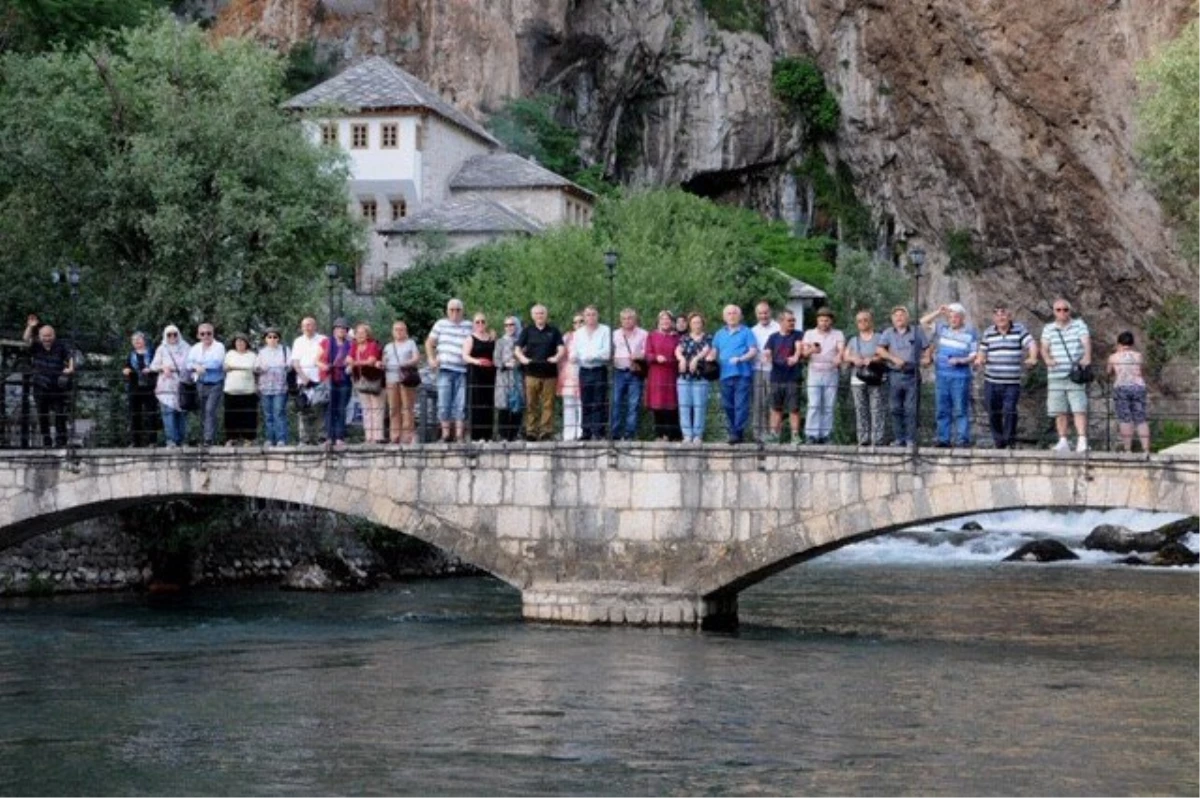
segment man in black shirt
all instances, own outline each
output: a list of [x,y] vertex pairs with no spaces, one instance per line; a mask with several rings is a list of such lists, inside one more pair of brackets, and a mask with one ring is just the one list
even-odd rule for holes
[[[67,427],[68,421],[66,407],[75,368],[73,357],[68,347],[56,339],[55,331],[50,325],[43,325],[38,332],[38,341],[31,344],[31,360],[33,391],[44,448],[65,447],[68,441]],[[54,438],[52,442],[50,431],[52,413],[54,417]]]
[[524,366],[527,409],[526,418],[527,441],[552,440],[554,433],[554,422],[553,413],[559,361],[563,358],[565,350],[563,337],[558,329],[548,323],[547,309],[539,304],[530,309],[533,325],[523,328],[516,342],[515,353],[516,359]]

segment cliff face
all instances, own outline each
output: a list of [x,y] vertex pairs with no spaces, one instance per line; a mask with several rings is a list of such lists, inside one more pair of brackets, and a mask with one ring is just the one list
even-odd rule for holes
[[[628,184],[683,184],[701,194],[741,201],[786,218],[796,208],[795,185],[789,174],[802,145],[802,125],[782,112],[771,95],[771,64],[784,54],[815,59],[839,98],[843,118],[832,153],[852,169],[859,198],[877,217],[884,249],[892,238],[922,243],[931,254],[929,304],[958,298],[980,312],[999,295],[1013,301],[1029,321],[1049,319],[1052,295],[1064,293],[1080,307],[1100,338],[1114,338],[1118,328],[1134,327],[1167,292],[1197,293],[1196,267],[1181,262],[1159,208],[1136,173],[1133,151],[1134,65],[1179,31],[1195,12],[1192,0],[1040,0],[771,0],[764,5],[763,34],[722,30],[691,0],[230,0],[218,17],[218,35],[251,34],[283,44],[314,38],[351,60],[366,54],[389,54],[466,110],[485,113],[508,97],[550,90],[561,95],[589,155]],[[985,266],[976,275],[944,274],[949,231],[969,230]]]

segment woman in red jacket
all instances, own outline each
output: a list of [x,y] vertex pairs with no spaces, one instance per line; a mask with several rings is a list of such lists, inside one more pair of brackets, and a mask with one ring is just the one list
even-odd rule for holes
[[346,361],[352,384],[362,407],[365,443],[385,443],[383,421],[385,401],[383,352],[381,346],[373,337],[369,324],[361,323],[355,328],[355,338]]

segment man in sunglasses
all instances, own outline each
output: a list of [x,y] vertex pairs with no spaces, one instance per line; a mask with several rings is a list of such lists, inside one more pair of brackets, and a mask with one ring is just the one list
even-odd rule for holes
[[1048,369],[1047,408],[1049,416],[1055,419],[1059,439],[1053,450],[1059,453],[1072,450],[1068,438],[1071,422],[1073,418],[1077,437],[1075,452],[1087,452],[1087,417],[1088,403],[1086,385],[1070,381],[1069,376],[1074,365],[1087,366],[1091,364],[1092,354],[1089,329],[1081,319],[1073,318],[1071,304],[1059,297],[1053,303],[1054,321],[1043,328],[1041,339],[1041,353]]

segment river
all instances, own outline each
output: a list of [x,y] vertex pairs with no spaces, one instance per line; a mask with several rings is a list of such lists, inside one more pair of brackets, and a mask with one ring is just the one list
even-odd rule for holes
[[1198,585],[1195,569],[1139,569],[1109,565],[1094,556],[1074,564],[997,564],[996,551],[1039,525],[1074,544],[1096,520],[1130,520],[1127,515],[1086,514],[1069,521],[1047,515],[1032,519],[989,518],[994,533],[966,542],[936,532],[868,541],[784,572],[742,593],[740,630],[728,635],[652,629],[559,627],[522,623],[518,593],[487,578],[410,582],[356,595],[289,594],[267,589],[204,591],[164,601],[134,593],[0,601],[0,792],[7,794],[794,794],[1196,794],[1198,789]]

